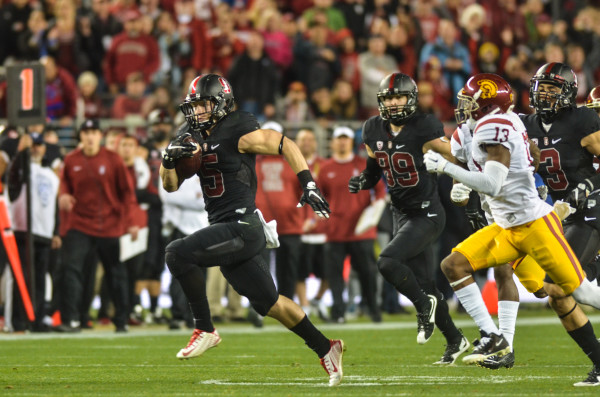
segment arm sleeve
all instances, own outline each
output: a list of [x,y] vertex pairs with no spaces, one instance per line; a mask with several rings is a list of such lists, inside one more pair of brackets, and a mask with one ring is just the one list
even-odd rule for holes
[[371,189],[375,186],[380,179],[382,174],[381,169],[376,158],[368,157],[366,167],[362,174],[366,177],[366,182],[364,186],[363,185],[363,190]]
[[476,172],[468,171],[454,164],[450,163],[447,164],[444,169],[444,173],[474,190],[492,196],[496,196],[500,191],[508,174],[508,168],[499,162],[495,161],[486,161],[483,172]]

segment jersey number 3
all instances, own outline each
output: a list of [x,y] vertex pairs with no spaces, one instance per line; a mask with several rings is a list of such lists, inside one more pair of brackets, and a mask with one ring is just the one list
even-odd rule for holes
[[[410,153],[402,152],[395,152],[390,156],[387,152],[381,151],[374,152],[379,165],[382,169],[386,178],[389,187],[393,187],[397,184],[403,187],[409,187],[417,185],[419,181],[419,176],[415,166],[414,158]],[[397,178],[394,178],[394,173],[397,173]]]
[[545,165],[547,174],[545,182],[552,190],[559,191],[567,189],[568,185],[568,181],[564,172],[561,168],[560,155],[556,149],[552,148],[548,148],[546,149],[542,149],[540,153],[540,165]]

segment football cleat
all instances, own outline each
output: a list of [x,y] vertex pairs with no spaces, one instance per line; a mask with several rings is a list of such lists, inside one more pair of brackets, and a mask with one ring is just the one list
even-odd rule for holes
[[176,357],[180,359],[187,359],[200,356],[207,350],[216,346],[222,341],[216,329],[211,333],[206,332],[199,329],[195,329],[191,338],[186,347],[182,349],[177,353]]
[[329,386],[336,386],[340,384],[342,380],[343,376],[342,360],[344,351],[346,350],[346,346],[342,340],[330,340],[330,350],[324,357],[319,360],[321,364],[329,376]]
[[427,295],[430,301],[430,305],[428,309],[422,312],[417,312],[417,323],[418,327],[417,342],[419,344],[425,344],[429,340],[433,333],[435,328],[435,313],[437,306],[437,298],[432,295]]
[[475,347],[471,354],[468,355],[463,358],[463,362],[467,364],[474,364],[479,363],[492,356],[496,356],[500,358],[511,352],[511,347],[502,335],[492,334],[486,337],[484,332],[482,332],[482,338],[478,342],[474,342]]
[[595,366],[594,366],[586,379],[580,382],[575,383],[574,386],[579,387],[590,387],[599,386],[600,384],[600,369]]
[[502,368],[513,368],[515,361],[515,357],[514,352],[511,352],[501,357],[494,355],[489,357],[478,363],[479,366],[490,369],[494,370]]
[[461,339],[458,343],[454,343],[446,345],[446,349],[443,355],[440,360],[433,364],[440,365],[453,365],[460,355],[467,351],[470,345],[467,339],[463,335]]

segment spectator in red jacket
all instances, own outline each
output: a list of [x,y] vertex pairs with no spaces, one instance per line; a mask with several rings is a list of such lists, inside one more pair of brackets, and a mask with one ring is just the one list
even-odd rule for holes
[[114,37],[110,47],[106,54],[104,62],[104,71],[105,79],[111,93],[116,94],[124,89],[127,76],[131,73],[137,71],[141,72],[147,84],[152,79],[153,75],[159,68],[159,49],[155,38],[151,36],[142,33],[141,13],[136,9],[125,11],[123,15],[124,31]]
[[128,304],[127,269],[120,261],[119,237],[127,231],[135,240],[138,229],[130,217],[137,205],[133,181],[123,161],[118,154],[110,151],[101,146],[102,134],[97,120],[89,119],[82,124],[79,130],[81,147],[71,152],[65,157],[60,189],[59,208],[69,213],[69,226],[64,239],[64,271],[62,287],[57,289],[61,296],[61,312],[62,324],[57,330],[67,332],[79,332],[83,294],[83,281],[90,273],[95,274],[97,261],[86,262],[89,253],[96,252],[102,262],[115,306],[115,315],[113,319],[117,332],[127,332]]
[[57,65],[55,59],[51,56],[47,56],[40,59],[45,68],[46,80],[46,113],[48,118],[59,123],[63,127],[69,127],[73,124],[77,109],[77,101],[78,93],[76,83],[71,74],[65,69]]
[[355,234],[356,226],[361,215],[374,199],[383,199],[385,195],[385,188],[380,182],[375,186],[373,195],[370,191],[360,191],[358,197],[350,193],[347,187],[350,177],[358,175],[366,165],[366,159],[354,155],[353,150],[354,131],[348,127],[341,126],[334,129],[332,144],[332,158],[322,164],[318,179],[318,184],[329,203],[332,211],[326,228],[328,257],[326,274],[333,299],[331,310],[332,321],[339,323],[345,323],[345,315],[346,305],[342,296],[344,289],[343,267],[346,256],[350,255],[352,268],[358,273],[361,286],[363,301],[366,305],[372,320],[376,322],[381,322],[381,314],[376,301],[376,289],[375,276],[377,272],[375,265],[374,242],[376,235],[376,229],[375,225],[360,234]]
[[[257,156],[256,165],[257,182],[256,205],[263,213],[265,219],[269,221],[273,219],[277,220],[277,230],[279,235],[280,247],[276,249],[276,277],[279,293],[291,299],[294,297],[298,275],[300,248],[304,211],[297,209],[298,198],[303,194],[297,182],[297,177],[290,166],[282,156]],[[274,122],[267,122],[261,128],[266,129],[272,129],[283,133],[282,126]]]

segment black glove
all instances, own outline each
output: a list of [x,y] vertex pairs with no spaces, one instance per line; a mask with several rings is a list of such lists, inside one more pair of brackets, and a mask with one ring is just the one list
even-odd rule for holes
[[488,224],[487,220],[484,215],[480,211],[476,211],[466,210],[465,213],[466,211],[467,218],[472,228],[473,232],[474,232],[487,226]]
[[181,158],[186,157],[193,157],[193,151],[197,148],[194,144],[190,142],[182,142],[187,138],[192,136],[188,133],[185,133],[178,136],[169,143],[168,147],[164,150],[162,154],[163,158],[163,166],[168,169],[173,169],[175,166],[175,161]]
[[297,207],[301,207],[308,203],[319,217],[329,218],[330,210],[328,203],[321,193],[308,170],[304,170],[297,174],[302,187],[303,193],[297,206]]
[[349,192],[352,193],[358,193],[361,189],[362,191],[367,181],[365,176],[361,173],[360,175],[351,177],[348,184]]
[[569,194],[567,198],[567,202],[574,208],[578,209],[578,210],[583,208],[584,203],[586,199],[589,195],[594,189],[594,187],[590,181],[587,179],[577,185]]

